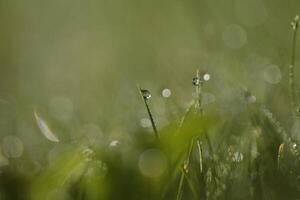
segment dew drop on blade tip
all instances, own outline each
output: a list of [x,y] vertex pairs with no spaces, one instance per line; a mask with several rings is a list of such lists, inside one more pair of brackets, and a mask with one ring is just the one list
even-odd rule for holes
[[193,85],[195,86],[199,86],[201,81],[198,77],[194,77],[192,80]]
[[149,100],[151,97],[151,93],[148,91],[150,90],[142,89],[140,90],[142,95],[145,100]]

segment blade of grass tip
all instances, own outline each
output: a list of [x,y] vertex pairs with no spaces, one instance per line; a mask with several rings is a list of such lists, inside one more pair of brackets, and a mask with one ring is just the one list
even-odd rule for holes
[[291,55],[289,69],[289,80],[290,92],[292,108],[293,108],[296,115],[299,120],[300,120],[300,113],[299,106],[297,100],[295,84],[295,75],[294,71],[295,65],[295,58],[296,48],[297,34],[299,17],[297,14],[291,23],[292,31],[293,31],[292,42]]
[[151,112],[150,108],[148,104],[148,100],[151,98],[151,94],[148,90],[140,88],[141,87],[137,86],[139,91],[139,93],[142,98],[148,114],[150,119],[151,124],[155,135],[155,137],[158,141],[159,139],[159,135],[154,121],[153,116]]

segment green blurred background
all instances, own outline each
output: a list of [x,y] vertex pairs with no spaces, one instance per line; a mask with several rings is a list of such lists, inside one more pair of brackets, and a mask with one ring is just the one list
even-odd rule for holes
[[[130,141],[137,130],[151,133],[151,128],[142,122],[147,115],[137,89],[137,85],[150,90],[152,94],[151,105],[159,129],[181,116],[184,110],[193,98],[191,80],[197,69],[204,70],[212,76],[205,88],[209,105],[208,109],[233,113],[239,112],[238,89],[244,87],[249,88],[259,101],[266,103],[276,113],[280,113],[279,117],[285,125],[293,125],[293,119],[290,114],[288,94],[288,70],[292,31],[289,23],[300,10],[300,0],[294,0],[158,0],[147,1],[143,0],[54,0],[50,1],[30,0],[0,0],[0,140],[9,135],[16,135],[22,142],[24,151],[35,163],[37,168],[49,158],[48,152],[59,145],[54,145],[44,138],[35,123],[33,112],[35,108],[51,127],[63,144],[80,138],[87,132],[91,133],[91,138],[106,142],[123,138]],[[169,88],[173,94],[168,98],[163,98],[161,93],[164,88]],[[298,51],[296,57],[299,64],[300,58]],[[0,164],[6,162],[2,155]],[[296,47],[300,48],[299,40]],[[295,72],[300,75],[299,70]]]

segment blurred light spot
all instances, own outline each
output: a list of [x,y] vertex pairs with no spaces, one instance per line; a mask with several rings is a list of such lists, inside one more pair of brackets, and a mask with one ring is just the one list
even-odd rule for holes
[[114,140],[110,142],[109,147],[113,147],[111,148],[116,147],[120,145],[120,142],[118,140]]
[[50,129],[44,120],[38,115],[36,111],[34,111],[34,115],[38,126],[44,136],[49,140],[53,142],[59,142],[59,140]]
[[247,40],[247,35],[244,29],[240,26],[236,24],[231,24],[226,27],[222,35],[223,39],[224,42],[226,46],[233,49],[237,49],[242,47],[246,44]]
[[171,95],[171,90],[166,88],[167,89],[163,89],[162,94],[163,97],[165,98],[169,98]]
[[209,81],[210,79],[210,74],[206,73],[203,75],[203,80],[205,81]]
[[264,71],[263,76],[265,81],[271,84],[276,84],[280,82],[282,78],[281,72],[280,68],[276,65],[272,65],[274,64],[267,66]]
[[233,154],[232,161],[237,162],[241,162],[243,159],[243,154],[240,152],[236,152]]
[[164,154],[160,151],[156,149],[148,149],[141,154],[139,158],[138,164],[140,172],[145,176],[151,178],[156,178],[160,176],[165,172],[167,165],[167,160]]
[[51,113],[53,116],[54,117],[62,121],[64,121],[68,120],[72,117],[74,108],[73,107],[73,103],[69,98],[65,97],[56,97],[52,98],[49,104],[49,108]]
[[11,136],[7,136],[2,140],[2,144],[3,154],[8,158],[16,158],[20,157],[23,153],[24,148],[23,145],[22,141],[16,136],[13,136],[9,135]]
[[236,17],[244,24],[249,26],[254,27],[259,25],[265,22],[267,18],[268,14],[263,2],[260,0],[252,0],[248,1],[242,0],[235,0],[234,5],[234,9]]
[[140,121],[140,125],[144,128],[148,128],[152,126],[150,119],[146,118],[142,118]]
[[250,95],[246,97],[247,102],[253,104],[251,103],[256,103],[256,97],[254,95]]

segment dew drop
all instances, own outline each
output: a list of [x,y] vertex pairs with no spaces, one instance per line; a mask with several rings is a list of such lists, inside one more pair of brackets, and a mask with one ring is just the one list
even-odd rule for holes
[[149,100],[151,97],[151,93],[148,91],[150,90],[142,89],[140,90],[142,95],[145,100]]
[[193,85],[195,86],[199,86],[201,82],[201,81],[198,77],[194,77],[192,80]]
[[171,90],[167,88],[166,88],[162,90],[162,96],[165,98],[169,98],[171,95]]
[[43,135],[49,140],[53,142],[59,142],[59,140],[50,129],[44,120],[40,117],[36,111],[34,111],[34,115],[36,120],[36,122]]

